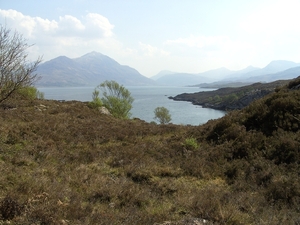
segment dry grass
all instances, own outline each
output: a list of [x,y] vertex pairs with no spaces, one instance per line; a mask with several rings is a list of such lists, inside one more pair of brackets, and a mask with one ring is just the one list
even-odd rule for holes
[[89,108],[87,103],[79,102],[64,102],[40,100],[11,102],[0,109],[0,224],[161,224],[165,221],[191,221],[191,218],[205,219],[212,224],[300,224],[300,214],[299,149],[300,143],[299,126],[300,92],[289,87],[257,102],[243,110],[230,113],[225,117],[200,126],[158,125],[146,123],[137,119],[133,120],[119,120],[107,115],[101,115],[97,110]]

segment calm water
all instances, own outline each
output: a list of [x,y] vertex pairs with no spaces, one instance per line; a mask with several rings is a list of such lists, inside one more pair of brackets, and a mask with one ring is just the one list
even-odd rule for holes
[[[149,122],[154,121],[154,108],[162,106],[169,110],[172,118],[172,123],[177,124],[185,124],[197,125],[205,123],[209,120],[219,118],[225,115],[225,112],[201,107],[202,106],[196,106],[188,102],[180,101],[174,101],[167,98],[170,96],[174,96],[183,93],[192,93],[202,91],[207,91],[210,89],[202,89],[194,87],[169,87],[145,86],[141,87],[137,86],[133,86],[129,87],[125,87],[131,92],[131,94],[134,99],[133,107],[131,111],[133,119],[135,117]],[[45,99],[64,100],[92,101],[92,92],[94,91],[94,87],[64,87],[62,88],[37,88],[44,93]]]

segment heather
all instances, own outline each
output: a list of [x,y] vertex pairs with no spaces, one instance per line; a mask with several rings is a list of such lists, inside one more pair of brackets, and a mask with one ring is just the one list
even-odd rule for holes
[[119,119],[101,113],[87,102],[69,101],[59,101],[18,98],[11,99],[0,106],[0,214],[1,224],[162,224],[166,221],[182,221],[191,218],[205,219],[208,224],[300,224],[300,200],[299,163],[300,137],[299,133],[300,119],[300,77],[269,94],[241,110],[236,110],[217,120],[212,120],[201,126],[186,126],[180,125],[147,123],[138,119]]

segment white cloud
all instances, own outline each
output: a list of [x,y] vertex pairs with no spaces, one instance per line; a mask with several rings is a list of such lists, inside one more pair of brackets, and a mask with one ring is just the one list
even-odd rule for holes
[[112,31],[114,27],[109,21],[109,20],[101,15],[93,13],[89,13],[81,19],[81,20],[73,16],[69,15],[61,16],[58,21],[53,20],[51,21],[37,17],[32,17],[24,15],[21,13],[14,10],[0,10],[0,17],[2,17],[2,20],[6,22],[8,26],[11,26],[17,29],[21,33],[29,37],[33,33],[39,33],[39,35],[52,34],[53,37],[58,36],[70,36],[82,38],[102,38],[114,36]]
[[69,15],[66,15],[62,17],[59,17],[59,21],[57,24],[57,28],[59,28],[54,30],[57,30],[57,34],[59,34],[65,36],[82,36],[84,35],[85,27],[80,20],[74,17]]
[[73,16],[69,15],[60,16],[58,20],[50,20],[41,18],[28,16],[14,10],[0,10],[0,21],[9,28],[16,31],[21,34],[27,39],[29,44],[34,44],[34,47],[30,51],[32,58],[35,58],[40,55],[44,55],[44,60],[48,60],[61,55],[66,55],[69,57],[78,57],[90,51],[104,51],[110,48],[113,49],[120,46],[119,42],[114,37],[113,31],[114,25],[111,24],[108,19],[99,14],[89,13],[81,18],[77,18]]
[[[91,51],[98,51],[111,57],[122,64],[126,64],[137,69],[143,74],[147,74],[148,71],[152,72],[158,59],[162,63],[161,58],[167,56],[169,53],[157,47],[151,46],[150,44],[138,43],[132,48],[125,46],[117,39],[113,32],[114,27],[107,18],[99,14],[93,13],[88,13],[80,18],[69,15],[60,16],[57,20],[50,20],[38,17],[30,17],[14,10],[0,10],[0,21],[4,21],[7,27],[20,33],[26,38],[29,44],[35,44],[29,50],[29,55],[33,60],[42,55],[45,62],[46,61],[62,55],[72,58],[79,57]],[[148,70],[150,66],[152,70]]]
[[114,25],[110,24],[109,20],[106,18],[99,14],[93,13],[88,13],[86,17],[86,26],[89,30],[90,31],[95,31],[99,30],[102,31],[103,36],[106,37],[111,37],[113,34],[112,29],[113,31]]
[[139,46],[141,50],[143,55],[146,56],[151,57],[164,56],[168,56],[169,54],[170,53],[166,51],[150,45],[151,44],[145,44],[141,42],[139,42]]

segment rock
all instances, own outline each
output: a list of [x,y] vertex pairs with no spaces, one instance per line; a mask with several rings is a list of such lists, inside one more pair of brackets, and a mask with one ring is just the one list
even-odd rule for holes
[[103,106],[98,108],[100,113],[103,114],[107,115],[111,115],[111,114],[107,108]]

